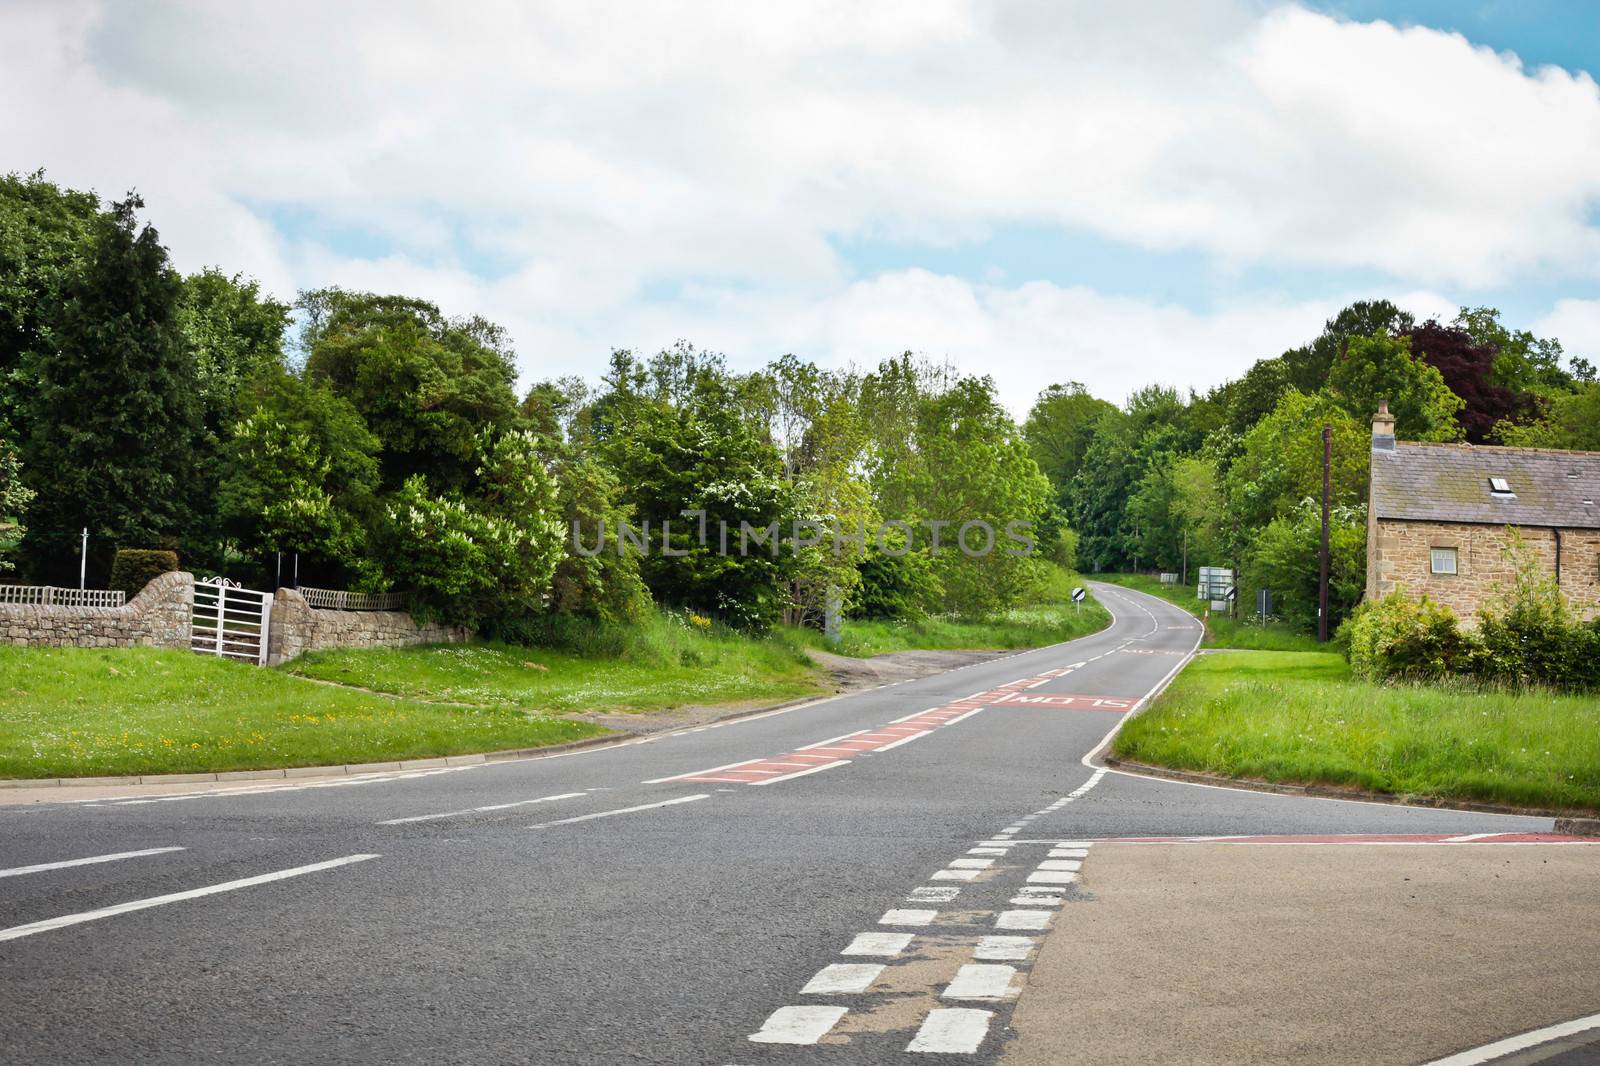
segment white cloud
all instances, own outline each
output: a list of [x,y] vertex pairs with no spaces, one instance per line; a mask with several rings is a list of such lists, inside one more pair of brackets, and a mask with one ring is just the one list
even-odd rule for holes
[[1592,364],[1600,365],[1600,300],[1565,298],[1557,301],[1551,310],[1537,318],[1531,328],[1536,336],[1559,338],[1567,355],[1585,358]]
[[[870,360],[911,347],[998,375],[1014,404],[1051,379],[1077,376],[1112,396],[1151,378],[1206,384],[1315,333],[1336,299],[1291,303],[1267,293],[1235,293],[1211,313],[1015,279],[1011,288],[911,271],[858,279],[831,243],[841,237],[903,238],[958,245],[1002,224],[1072,227],[1149,249],[1199,251],[1225,276],[1247,267],[1379,272],[1401,289],[1507,285],[1527,276],[1595,279],[1600,237],[1590,215],[1600,196],[1600,91],[1588,75],[1535,69],[1446,33],[1343,21],[1291,6],[1266,10],[1252,0],[1138,6],[914,0],[893,4],[604,3],[120,4],[35,0],[1,10],[0,163],[113,195],[137,185],[181,266],[216,263],[256,275],[277,292],[334,283],[408,292],[506,322],[535,375],[595,369],[610,344],[656,346],[681,335],[756,362],[784,349],[824,360]],[[329,234],[366,233],[384,247],[365,257]],[[686,294],[673,301],[640,299],[665,287]],[[285,208],[305,223],[273,225]]]

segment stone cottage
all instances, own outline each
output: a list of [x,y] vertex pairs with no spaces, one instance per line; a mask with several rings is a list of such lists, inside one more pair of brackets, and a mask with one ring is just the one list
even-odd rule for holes
[[1506,551],[1514,528],[1584,619],[1600,616],[1600,453],[1396,441],[1394,419],[1384,403],[1372,422],[1366,596],[1370,601],[1400,588],[1413,595],[1426,594],[1467,621],[1515,576]]

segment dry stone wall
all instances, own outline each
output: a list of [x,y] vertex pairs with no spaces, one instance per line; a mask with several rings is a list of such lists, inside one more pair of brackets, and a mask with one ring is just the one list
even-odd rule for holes
[[184,572],[170,572],[157,576],[133,599],[121,607],[73,607],[20,604],[0,604],[0,642],[15,645],[49,647],[123,647],[140,646],[189,648],[194,585],[194,575]]
[[418,623],[405,611],[347,611],[312,608],[298,592],[292,589],[279,589],[275,595],[269,631],[268,666],[291,660],[309,651],[337,648],[400,647],[424,644],[465,642],[471,635],[465,628],[434,623]]

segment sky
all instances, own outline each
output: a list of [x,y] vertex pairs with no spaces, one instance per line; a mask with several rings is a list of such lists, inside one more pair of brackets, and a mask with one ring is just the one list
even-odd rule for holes
[[1387,297],[1425,318],[1481,304],[1600,363],[1600,89],[1600,5],[1529,0],[1057,2],[940,0],[770,4],[723,2],[216,3],[0,0],[0,170],[32,171],[111,198],[136,188],[180,269],[243,272],[283,299],[325,284],[426,297],[451,315],[482,314],[511,331],[524,385],[566,373],[596,378],[613,347],[651,353],[683,338],[748,370],[788,351],[827,366],[869,366],[906,349],[992,378],[1018,416],[1046,385],[1075,380],[1113,401],[1150,382],[1203,390],[1317,334],[1324,320],[1352,299]]

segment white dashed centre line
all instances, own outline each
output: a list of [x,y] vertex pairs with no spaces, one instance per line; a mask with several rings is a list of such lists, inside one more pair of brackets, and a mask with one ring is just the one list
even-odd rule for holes
[[0,878],[4,878],[54,870],[115,861],[185,850],[182,846],[168,846],[61,861],[0,870]]
[[357,854],[336,859],[155,897],[133,901],[0,930],[0,941],[9,941],[43,932],[215,894],[256,886],[376,858],[376,854]]
[[547,796],[501,804],[489,805],[449,812],[398,818],[378,822],[377,825],[398,825],[466,816],[479,813],[485,813],[562,800],[582,797],[587,794],[583,792],[574,792]]
[[597,812],[565,819],[531,825],[529,829],[541,829],[638,812],[706,799],[711,794],[696,794],[659,802]]

